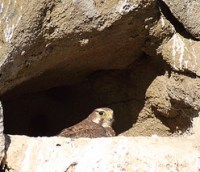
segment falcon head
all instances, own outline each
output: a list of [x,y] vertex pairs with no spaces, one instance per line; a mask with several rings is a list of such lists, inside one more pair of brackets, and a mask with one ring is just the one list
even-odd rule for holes
[[110,126],[111,126],[114,120],[114,114],[112,109],[103,107],[104,108],[98,108],[94,110],[90,116],[92,116],[92,121],[103,126],[104,127],[102,124],[105,123]]

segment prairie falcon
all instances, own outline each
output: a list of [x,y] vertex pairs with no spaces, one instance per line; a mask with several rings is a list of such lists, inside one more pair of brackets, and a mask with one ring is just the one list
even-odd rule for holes
[[112,130],[112,125],[114,120],[113,115],[113,110],[109,108],[97,108],[85,119],[79,123],[75,125],[68,128],[63,129],[58,135],[59,136],[76,138],[83,137],[95,138],[100,137],[104,137],[115,136],[115,133],[113,129]]

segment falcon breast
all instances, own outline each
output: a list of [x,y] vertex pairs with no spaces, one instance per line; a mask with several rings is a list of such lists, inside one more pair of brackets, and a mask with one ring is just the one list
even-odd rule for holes
[[58,135],[58,136],[75,138],[84,137],[92,138],[103,137],[107,137],[114,136],[116,135],[114,130],[112,129],[112,125],[114,121],[114,114],[112,109],[108,108],[97,108],[85,119],[79,123],[75,125],[68,128],[63,129]]

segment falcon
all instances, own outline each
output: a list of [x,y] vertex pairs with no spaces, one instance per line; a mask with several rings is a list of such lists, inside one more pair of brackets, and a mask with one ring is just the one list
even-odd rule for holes
[[75,138],[86,137],[90,138],[105,137],[115,136],[116,135],[114,130],[112,129],[112,125],[114,121],[114,117],[113,110],[109,108],[104,107],[102,108],[98,108],[93,111],[88,117],[79,123],[75,125],[68,128],[63,129],[58,135],[58,136]]
[[110,120],[107,120],[105,117],[102,122],[102,127],[105,129],[107,137],[108,136],[116,136],[116,134],[112,127],[112,123],[114,122],[114,119]]

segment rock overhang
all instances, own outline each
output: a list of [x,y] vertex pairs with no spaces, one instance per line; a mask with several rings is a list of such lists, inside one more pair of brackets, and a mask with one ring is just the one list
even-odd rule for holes
[[[196,133],[189,130],[194,128],[193,121],[198,115],[199,108],[198,103],[199,92],[198,65],[198,41],[184,36],[187,31],[183,30],[179,34],[175,24],[166,18],[154,1],[141,0],[137,1],[70,1],[42,1],[38,2],[30,1],[29,5],[21,1],[10,1],[0,10],[4,17],[11,11],[16,15],[1,18],[1,22],[5,24],[3,28],[5,32],[1,34],[1,66],[0,85],[5,117],[5,127],[8,120],[16,123],[20,119],[24,124],[11,125],[16,134],[43,135],[54,135],[45,132],[51,130],[53,125],[58,125],[62,128],[61,121],[75,119],[71,124],[84,118],[93,107],[105,105],[110,106],[116,111],[116,122],[115,128],[118,133],[129,136],[158,134],[163,136],[184,135],[183,138],[144,138],[140,139],[120,137],[89,140],[80,139],[80,143],[101,142],[116,145],[117,153],[121,150],[125,150],[130,141],[140,151],[132,159],[140,157],[139,166],[133,167],[133,161],[125,160],[129,156],[124,154],[123,162],[110,167],[117,170],[122,170],[127,167],[126,171],[140,168],[140,164],[144,165],[141,169],[156,169],[199,170],[199,155],[198,136],[185,136]],[[25,151],[23,169],[25,171],[30,168],[28,161],[32,157],[31,149],[41,141],[43,145],[37,149],[39,150],[46,146],[46,142],[53,142],[59,138],[32,138],[21,136],[9,136],[12,141],[8,150],[9,162],[12,162],[12,154]],[[147,161],[152,160],[152,155],[155,151],[154,146],[162,146],[161,154],[155,160],[155,164],[149,163],[143,164],[146,154],[142,154],[143,147],[139,145],[145,142],[153,145],[147,155]],[[73,171],[83,167],[75,161],[66,164],[64,162],[60,167]],[[38,159],[46,161],[42,167],[49,170],[49,160],[42,157],[47,153],[41,152],[39,158],[34,158],[39,164]],[[198,36],[195,29],[190,30],[187,21],[177,13],[175,16],[186,24],[188,30]],[[27,140],[27,149],[17,147],[21,139]],[[168,147],[169,152],[163,152],[167,142],[177,143]],[[66,114],[58,120],[53,116],[59,113]],[[82,156],[91,159],[94,154],[89,152]],[[26,130],[31,126],[38,126],[31,133]],[[106,162],[100,160],[100,169],[104,169]],[[72,141],[68,139],[60,139],[72,146]],[[25,110],[32,103],[31,113]],[[189,152],[193,152],[191,160],[187,159]],[[186,155],[177,160],[175,156],[181,154]],[[137,153],[132,148],[128,147],[129,152]],[[100,150],[108,152],[106,148],[102,146]],[[95,161],[93,167],[97,167],[99,161]],[[96,150],[98,146],[92,145],[92,150]],[[16,169],[21,168],[21,164],[16,164]],[[57,104],[53,110],[51,108],[53,103]],[[87,163],[81,162],[87,170]],[[176,12],[172,4],[172,13]],[[22,126],[21,132],[15,132]],[[25,120],[24,116],[31,117]],[[167,161],[161,163],[160,159]],[[59,142],[56,147],[61,147]],[[179,144],[181,149],[176,149]],[[7,109],[12,110],[9,114]],[[50,110],[53,115],[49,115]],[[24,115],[19,116],[19,112]],[[5,131],[9,131],[6,126]],[[183,149],[188,146],[188,150]],[[45,103],[38,106],[41,102]],[[112,149],[110,154],[112,158]],[[136,139],[139,144],[135,143]]]

